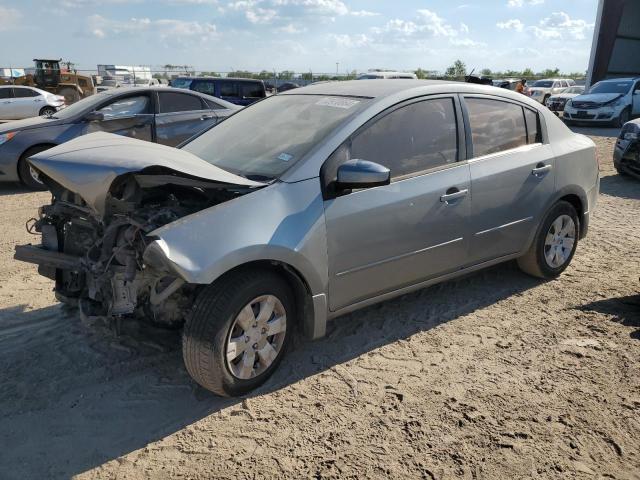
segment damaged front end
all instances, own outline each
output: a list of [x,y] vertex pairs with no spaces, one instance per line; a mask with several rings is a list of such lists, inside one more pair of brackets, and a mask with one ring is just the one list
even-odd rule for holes
[[55,280],[55,295],[61,302],[79,306],[82,315],[121,318],[125,317],[149,319],[160,324],[175,325],[183,322],[192,305],[197,286],[187,283],[175,273],[164,267],[155,253],[153,265],[146,263],[143,258],[148,245],[157,239],[149,234],[160,227],[202,210],[248,193],[256,188],[255,182],[244,181],[239,177],[239,183],[220,183],[214,179],[196,178],[165,167],[151,166],[140,171],[121,174],[107,186],[100,209],[86,203],[83,197],[65,186],[64,178],[51,169],[40,171],[41,177],[53,194],[51,204],[40,207],[37,219],[32,219],[27,225],[28,231],[42,235],[41,245],[16,246],[15,259],[39,265],[39,274]]

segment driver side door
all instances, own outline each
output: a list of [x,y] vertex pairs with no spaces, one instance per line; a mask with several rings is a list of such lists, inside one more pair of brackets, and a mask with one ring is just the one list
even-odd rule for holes
[[[329,158],[321,170],[325,189],[325,214],[329,259],[329,302],[331,311],[459,269],[467,260],[467,230],[470,211],[470,175],[468,163],[457,161],[465,156],[460,109],[457,97],[444,96],[416,100],[391,108],[366,124]],[[354,159],[373,161],[391,169],[391,184],[367,189],[331,193],[331,185],[335,185],[337,170],[342,163]]]
[[135,94],[124,97],[120,96],[101,108],[96,112],[102,114],[103,118],[98,120],[91,120],[87,122],[84,133],[104,132],[116,134],[147,141],[154,141],[153,126],[154,122],[153,105],[148,94]]

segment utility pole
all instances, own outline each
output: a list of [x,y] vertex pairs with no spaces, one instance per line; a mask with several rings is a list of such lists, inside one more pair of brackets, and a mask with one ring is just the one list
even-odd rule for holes
[[336,78],[339,74],[339,62],[336,62]]

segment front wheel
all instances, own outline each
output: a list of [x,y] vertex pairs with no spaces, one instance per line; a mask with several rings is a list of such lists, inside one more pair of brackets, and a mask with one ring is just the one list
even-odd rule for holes
[[183,356],[187,372],[203,387],[221,396],[236,396],[244,394],[258,387],[272,375],[283,356],[291,336],[291,330],[296,314],[294,296],[287,282],[275,272],[256,270],[233,273],[216,283],[202,290],[195,303],[193,313],[185,325],[183,335]]
[[580,229],[579,217],[573,205],[565,201],[560,201],[554,205],[546,215],[530,248],[525,255],[517,260],[519,268],[526,273],[540,278],[549,279],[559,276],[569,265],[577,248]]
[[42,108],[39,113],[39,116],[44,116],[49,117],[55,114],[58,111],[53,107],[48,106]]
[[18,162],[18,172],[21,182],[27,187],[32,190],[42,191],[48,189],[41,180],[37,171],[28,164],[28,158],[52,147],[49,145],[42,145],[28,149],[20,158]]
[[629,108],[625,108],[620,114],[617,119],[615,123],[617,127],[621,128],[622,127],[630,120],[630,113]]

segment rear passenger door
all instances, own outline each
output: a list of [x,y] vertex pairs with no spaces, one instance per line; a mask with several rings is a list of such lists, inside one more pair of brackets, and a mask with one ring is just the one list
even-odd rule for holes
[[550,145],[543,143],[540,120],[537,111],[508,100],[487,96],[464,96],[466,116],[470,129],[468,144],[472,199],[471,206],[471,221],[472,233],[470,251],[470,264],[476,264],[522,251],[526,247],[544,213],[545,208],[555,189],[554,156]]
[[36,91],[28,88],[20,87],[13,87],[14,97],[12,107],[16,119],[20,119],[38,116],[40,110],[45,104],[44,97]]
[[215,113],[199,96],[187,93],[167,91],[158,91],[158,112],[155,119],[156,129],[156,142],[164,145],[175,146],[215,124],[218,118]]
[[[466,162],[458,162],[465,155],[459,121],[461,113],[455,98],[449,95],[410,102],[391,108],[366,124],[348,140],[324,164],[321,177],[325,187],[325,215],[329,260],[329,303],[333,310],[456,270],[467,262],[467,233],[470,210],[469,183],[469,168]],[[376,162],[391,169],[391,185],[353,191],[334,197],[330,193],[339,166],[352,158]]]

